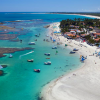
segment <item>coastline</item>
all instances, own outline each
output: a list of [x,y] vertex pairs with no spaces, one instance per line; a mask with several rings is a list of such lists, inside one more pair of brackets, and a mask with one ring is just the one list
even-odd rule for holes
[[[90,46],[85,43],[80,43],[74,40],[70,41],[71,40],[66,41],[66,38],[62,37],[64,36],[59,36],[60,39],[64,47],[64,44],[68,44],[68,48],[72,49],[75,48],[79,49],[78,54],[81,55],[87,56],[87,58],[80,68],[76,69],[76,70],[64,75],[59,78],[54,80],[45,86],[42,92],[41,97],[42,100],[73,100],[100,100],[100,96],[99,94],[100,92],[99,87],[100,89],[99,72],[100,70],[99,65],[100,67],[99,61],[99,57],[96,57],[96,55],[93,56],[93,52],[94,54],[97,47],[93,46],[93,47]],[[59,23],[53,23],[56,24],[58,27],[59,25]],[[50,26],[51,30],[52,28],[52,23]],[[54,35],[53,37],[55,37]]]
[[[90,15],[78,14],[69,14],[65,13],[67,14],[59,13],[50,13],[51,14],[56,14],[69,15],[78,15],[88,17],[100,19],[100,16]],[[48,13],[48,14],[49,14],[49,13]]]
[[98,16],[88,15],[76,14],[68,14],[71,15],[78,15],[88,17],[100,19],[100,17]]

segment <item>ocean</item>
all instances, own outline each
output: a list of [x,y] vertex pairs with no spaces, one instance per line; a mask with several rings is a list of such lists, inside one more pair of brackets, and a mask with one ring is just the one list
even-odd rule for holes
[[[83,18],[87,18],[87,17],[76,15],[70,15],[54,14],[50,14],[30,13],[14,13],[7,12],[3,13],[0,13],[0,22],[4,22],[5,24],[3,25],[14,27],[16,28],[16,30],[12,32],[10,31],[6,34],[18,34],[18,38],[22,40],[22,43],[18,42],[15,42],[7,40],[0,40],[0,47],[9,47],[18,48],[31,47],[35,49],[31,50],[28,50],[20,51],[13,53],[12,52],[13,58],[9,58],[9,54],[4,54],[7,56],[5,57],[0,58],[0,65],[4,65],[3,64],[7,65],[7,67],[2,69],[4,71],[4,75],[2,76],[0,76],[0,100],[38,100],[43,88],[43,87],[51,81],[69,72],[78,68],[81,64],[80,60],[79,59],[80,55],[74,54],[75,55],[70,55],[69,53],[70,51],[71,50],[66,47],[62,47],[60,44],[57,49],[58,53],[59,54],[55,55],[56,51],[55,49],[52,49],[53,46],[57,44],[58,43],[53,43],[52,41],[48,42],[42,40],[45,39],[50,39],[50,37],[46,37],[46,34],[47,36],[49,30],[43,26],[48,25],[55,22],[59,22],[62,20],[66,19]],[[44,61],[45,63],[46,61],[51,61],[52,64],[50,65],[44,65]],[[50,59],[48,60],[44,53],[50,53]],[[34,72],[33,69],[41,69],[41,72],[39,73]],[[28,45],[29,42],[34,42],[37,44],[35,45]],[[27,59],[34,59],[34,62],[27,62]],[[36,37],[35,34],[40,34],[40,37]],[[7,22],[9,21],[20,21],[18,22]],[[33,41],[36,39],[37,39],[37,41]],[[23,30],[20,29],[24,28],[23,29]]]

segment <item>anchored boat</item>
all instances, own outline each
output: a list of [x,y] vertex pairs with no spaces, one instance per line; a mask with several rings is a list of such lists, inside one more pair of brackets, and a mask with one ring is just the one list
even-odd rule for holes
[[35,42],[30,42],[29,45],[35,45]]
[[53,46],[52,49],[57,49],[57,46]]
[[40,72],[40,69],[34,69],[35,72]]
[[14,57],[10,54],[9,58],[10,58]]
[[74,54],[76,52],[72,51],[71,50],[70,54]]
[[36,37],[39,37],[39,35],[35,34]]
[[51,62],[49,60],[48,62],[44,62],[45,65],[51,65]]
[[43,55],[50,56],[50,53],[46,53]]
[[49,59],[51,58],[47,58],[45,59]]
[[26,60],[29,62],[33,62],[35,60],[32,59],[30,60]]

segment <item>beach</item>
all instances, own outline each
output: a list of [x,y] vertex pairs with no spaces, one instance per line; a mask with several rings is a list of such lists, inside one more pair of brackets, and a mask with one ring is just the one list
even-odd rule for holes
[[[62,36],[59,36],[60,42],[62,42],[62,44],[63,48],[65,44],[69,45],[67,47],[71,49],[71,50],[75,48],[79,49],[79,51],[77,51],[77,54],[82,55],[86,57],[87,55],[87,58],[82,65],[82,66],[74,71],[71,72],[54,80],[44,87],[41,97],[44,100],[100,100],[100,79],[99,81],[100,75],[100,68],[99,57],[96,57],[96,54],[93,55],[94,52],[95,54],[95,51],[99,51],[100,50],[96,48],[98,47],[92,46],[90,46],[85,43],[81,43],[77,41],[73,40],[68,40]],[[58,31],[60,23],[55,23],[50,25],[50,30],[52,30],[52,26],[55,25],[56,25]],[[54,35],[52,35],[56,40],[58,37]]]

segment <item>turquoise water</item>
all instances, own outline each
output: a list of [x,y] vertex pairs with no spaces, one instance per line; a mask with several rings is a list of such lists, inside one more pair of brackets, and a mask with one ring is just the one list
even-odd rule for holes
[[[42,40],[46,37],[47,39],[46,34],[48,34],[48,29],[43,28],[43,26],[49,24],[53,22],[56,22],[61,20],[61,18],[63,19],[79,17],[81,16],[70,15],[67,16],[63,15],[37,14],[27,14],[25,17],[25,14],[7,14],[7,17],[5,13],[0,13],[3,16],[2,21],[13,20],[25,20],[22,22],[17,22],[7,23],[4,25],[13,26],[14,26],[18,29],[14,31],[16,32],[8,32],[8,34],[18,34],[18,38],[23,40],[23,42],[22,43],[18,42],[12,42],[8,40],[0,40],[0,47],[30,47],[35,48],[34,50],[30,50],[20,51],[13,53],[12,52],[13,58],[9,58],[9,54],[5,54],[8,56],[1,58],[0,59],[0,64],[7,64],[8,66],[7,68],[1,69],[3,70],[5,74],[2,76],[0,76],[0,100],[38,100],[38,98],[43,87],[44,86],[54,79],[59,77],[67,72],[68,72],[72,71],[70,69],[74,70],[74,69],[78,68],[81,64],[79,60],[79,55],[76,54],[72,55],[69,54],[70,50],[66,47],[64,50],[64,47],[60,46],[59,45],[57,50],[59,54],[55,55],[56,51],[55,49],[50,49],[57,43],[52,43],[52,41],[48,42]],[[44,54],[45,53],[51,53],[51,55],[49,61],[53,62],[52,63],[51,65],[44,65],[44,62],[48,61],[48,60]],[[41,71],[40,73],[36,73],[32,70],[34,69],[41,69]],[[34,59],[34,61],[33,63],[27,62],[27,59]],[[29,42],[34,42],[37,44],[35,45],[28,45]],[[22,55],[31,52],[31,51],[35,51],[34,52],[24,56],[20,57]],[[40,33],[41,34],[40,37],[35,37],[35,34],[39,34]],[[18,31],[22,28],[24,28],[24,30],[22,31]],[[31,20],[34,19],[33,21],[29,21],[27,20]],[[36,20],[38,19],[44,19],[42,20]],[[37,39],[37,41],[33,41],[36,39]]]

